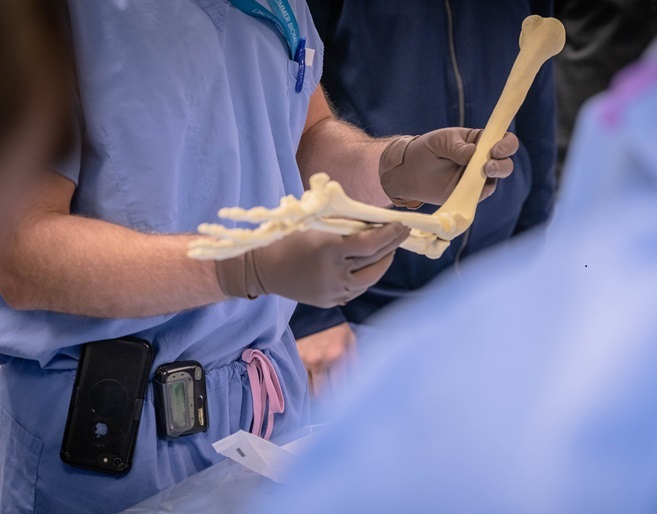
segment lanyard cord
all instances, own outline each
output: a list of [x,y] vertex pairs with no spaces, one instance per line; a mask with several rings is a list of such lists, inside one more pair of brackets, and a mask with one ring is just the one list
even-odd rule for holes
[[301,38],[298,22],[290,6],[288,0],[267,0],[272,12],[264,7],[255,0],[229,0],[234,6],[246,14],[263,20],[273,24],[279,30],[286,40],[289,51],[290,59],[297,60],[297,52]]

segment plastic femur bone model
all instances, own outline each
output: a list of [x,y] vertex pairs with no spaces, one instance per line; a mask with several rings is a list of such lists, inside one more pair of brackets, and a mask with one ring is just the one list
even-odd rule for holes
[[259,247],[266,246],[297,230],[318,230],[345,235],[368,229],[374,225],[398,222],[412,229],[409,238],[402,244],[403,248],[434,259],[439,258],[453,239],[466,231],[473,221],[478,201],[486,181],[482,166],[489,160],[491,147],[502,138],[522,104],[540,68],[547,60],[561,51],[565,43],[565,29],[559,20],[533,15],[524,20],[520,37],[520,50],[500,98],[479,140],[474,154],[455,189],[445,203],[432,215],[391,210],[368,205],[349,198],[340,185],[321,172],[310,178],[310,189],[298,199],[292,196],[283,197],[278,208],[270,209],[259,207],[247,210],[239,208],[225,208],[219,211],[220,218],[260,225],[254,229],[229,228],[216,224],[202,224],[198,230],[205,237],[190,243],[189,254],[192,258],[222,260],[237,256]]

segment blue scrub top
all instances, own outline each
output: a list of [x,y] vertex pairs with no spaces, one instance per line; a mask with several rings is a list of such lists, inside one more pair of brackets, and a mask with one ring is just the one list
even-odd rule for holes
[[[70,5],[85,128],[82,154],[57,170],[78,184],[72,207],[73,213],[118,224],[138,231],[164,233],[193,233],[201,222],[215,222],[218,209],[229,206],[276,206],[283,195],[303,193],[295,156],[306,118],[309,98],[321,77],[323,47],[304,1],[290,0],[308,47],[317,51],[313,66],[307,68],[302,93],[294,92],[298,64],[290,59],[284,38],[271,26],[245,14],[225,0],[127,1],[73,0]],[[194,359],[211,368],[231,362],[250,344],[263,349],[282,339],[295,303],[273,295],[252,301],[235,300],[172,315],[140,319],[103,320],[44,312],[15,312],[0,300],[0,354],[38,360],[42,367],[73,368],[81,343],[133,334],[154,343],[156,351],[155,365],[182,359]]]
[[312,511],[316,513],[388,512],[613,513],[654,513],[657,495],[657,56],[655,52],[623,75],[610,92],[586,107],[570,153],[563,203],[543,249],[535,236],[465,268],[460,278],[451,276],[425,290],[420,297],[389,313],[375,344],[385,355],[371,366],[358,387],[351,384],[337,423],[296,471],[297,485],[275,499],[268,495],[258,512],[294,514]]

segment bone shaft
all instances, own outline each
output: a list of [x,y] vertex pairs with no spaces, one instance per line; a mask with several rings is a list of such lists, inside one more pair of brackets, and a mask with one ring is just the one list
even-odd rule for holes
[[491,147],[502,139],[523,103],[542,64],[535,61],[532,57],[533,52],[521,50],[512,69],[506,84],[481,137],[477,147],[477,152],[485,158],[489,157]]
[[308,229],[318,230],[339,235],[348,236],[360,231],[367,230],[371,225],[357,221],[337,219],[320,219],[308,222]]
[[331,214],[353,216],[359,220],[371,223],[384,223],[399,222],[410,228],[438,234],[444,234],[450,227],[444,227],[440,221],[435,217],[417,213],[389,210],[371,206],[355,201],[346,196],[340,196],[331,207],[336,210]]
[[[521,49],[500,98],[481,136],[474,154],[455,190],[439,211],[448,212],[455,209],[451,206],[458,206],[465,220],[472,221],[479,197],[486,181],[483,168],[490,157],[491,148],[503,138],[513,119],[522,105],[537,73],[543,63],[535,59],[533,48]],[[467,227],[456,227],[460,229],[455,235],[462,233]]]

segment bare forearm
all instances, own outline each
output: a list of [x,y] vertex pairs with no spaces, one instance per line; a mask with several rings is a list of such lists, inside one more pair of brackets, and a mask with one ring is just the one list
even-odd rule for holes
[[213,263],[189,260],[186,255],[186,246],[193,236],[146,235],[104,222],[63,214],[50,214],[29,225],[29,230],[20,230],[11,243],[11,250],[4,252],[1,280],[7,301],[19,309],[46,310],[89,316],[117,318],[151,316],[180,311],[220,301],[226,298],[219,289]]
[[390,140],[372,138],[355,126],[336,120],[327,103],[322,90],[318,88],[311,98],[307,125],[297,153],[297,160],[305,187],[307,188],[309,179],[315,173],[324,172],[340,183],[349,196],[359,201],[379,206],[388,206],[391,202],[381,187],[378,168],[380,156]]

